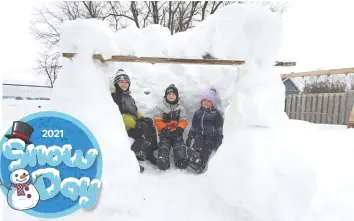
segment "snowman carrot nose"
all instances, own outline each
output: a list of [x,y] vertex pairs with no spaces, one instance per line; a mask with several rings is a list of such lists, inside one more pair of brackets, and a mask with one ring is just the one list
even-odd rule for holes
[[29,175],[27,174],[23,174],[25,175],[22,175],[21,174],[20,179],[23,179],[27,177]]

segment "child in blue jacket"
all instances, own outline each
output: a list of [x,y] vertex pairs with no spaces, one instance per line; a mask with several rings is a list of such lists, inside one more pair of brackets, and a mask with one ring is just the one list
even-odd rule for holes
[[195,111],[192,122],[192,125],[189,131],[188,136],[186,143],[188,149],[189,165],[197,173],[201,173],[206,166],[210,155],[213,150],[217,150],[220,145],[221,145],[223,137],[223,118],[218,110],[215,106],[216,102],[216,90],[211,90],[202,94],[201,99],[201,104],[200,108]]

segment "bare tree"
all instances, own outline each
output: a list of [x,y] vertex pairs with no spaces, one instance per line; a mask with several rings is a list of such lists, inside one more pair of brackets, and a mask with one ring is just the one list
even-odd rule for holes
[[321,77],[315,76],[313,77],[306,77],[304,80],[304,84],[303,93],[334,93],[345,92],[348,88],[348,83],[346,79],[346,76],[325,76]]
[[[36,71],[47,74],[52,85],[54,84],[59,66],[59,61],[60,55],[58,52],[58,43],[60,38],[60,34],[58,30],[59,25],[65,21],[69,20],[93,18],[106,21],[114,31],[119,30],[133,24],[139,28],[144,28],[151,24],[158,24],[168,28],[172,34],[185,31],[190,28],[192,28],[199,22],[203,21],[208,15],[213,14],[219,9],[230,4],[246,4],[246,1],[151,1],[144,1],[140,2],[136,1],[127,2],[115,1],[57,1],[45,3],[36,9],[33,17],[31,30],[35,37],[43,43],[48,50],[39,56]],[[266,3],[274,11],[284,12],[285,5],[274,3]]]
[[60,53],[57,52],[52,54],[49,54],[46,52],[41,54],[37,60],[37,72],[39,73],[46,74],[50,83],[51,87],[53,87],[54,83],[57,78],[57,74],[60,67],[58,64],[59,63]]

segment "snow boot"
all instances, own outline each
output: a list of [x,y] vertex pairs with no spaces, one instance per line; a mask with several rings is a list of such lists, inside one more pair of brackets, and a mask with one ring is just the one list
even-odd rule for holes
[[177,161],[176,160],[175,166],[179,169],[186,169],[188,167],[189,161],[188,159],[181,159]]
[[174,158],[175,166],[179,169],[183,169],[187,168],[188,164],[188,159],[186,151],[186,147],[184,143],[183,138],[182,136],[177,136],[176,138],[175,136],[173,147],[172,145]]
[[141,150],[142,151],[139,151],[135,152],[136,157],[138,161],[145,161],[147,157],[145,152]]
[[205,168],[199,165],[194,163],[190,163],[189,166],[191,168],[195,171],[195,173],[199,174],[203,172],[204,169]]
[[202,164],[201,154],[200,152],[195,150],[191,148],[188,148],[187,150],[187,154],[189,158],[188,166],[193,169],[196,173],[202,173],[203,169],[204,169]]
[[157,165],[160,170],[165,170],[169,169],[170,165],[169,159],[162,157],[158,157],[157,161]]

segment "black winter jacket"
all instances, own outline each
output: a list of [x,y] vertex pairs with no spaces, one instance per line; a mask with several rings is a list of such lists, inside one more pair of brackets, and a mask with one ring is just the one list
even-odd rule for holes
[[114,101],[118,106],[121,113],[122,114],[128,114],[138,117],[138,109],[136,105],[135,101],[130,94],[130,92],[128,91],[123,92],[115,90],[117,91],[111,94]]
[[207,109],[203,107],[200,107],[199,109],[195,111],[192,122],[192,125],[188,135],[190,137],[194,137],[198,134],[211,136],[215,136],[219,139],[223,139],[223,119],[220,113],[217,109],[213,108],[211,109]]

